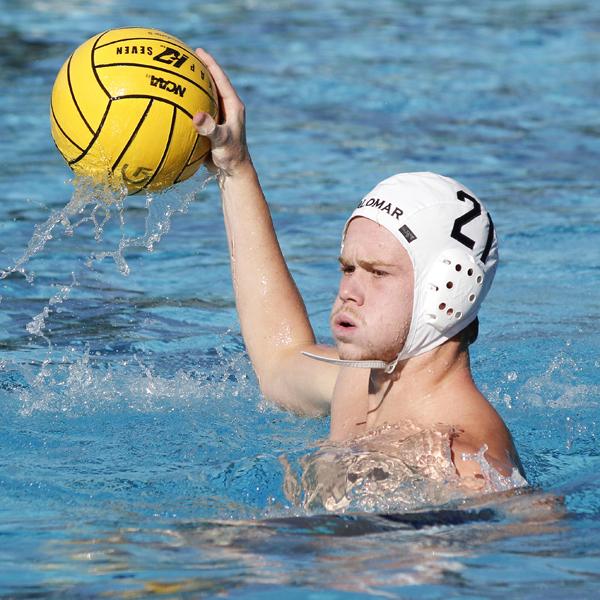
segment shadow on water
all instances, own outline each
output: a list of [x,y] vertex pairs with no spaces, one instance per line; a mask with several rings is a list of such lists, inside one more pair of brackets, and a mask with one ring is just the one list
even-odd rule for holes
[[[34,62],[46,59],[50,56],[61,56],[68,51],[68,45],[26,36],[21,32],[15,29],[0,26],[0,72],[8,75],[15,72],[19,72],[30,67]],[[5,78],[0,75],[0,80]]]
[[[399,598],[406,596],[399,590],[412,585],[462,585],[467,592],[472,583],[466,573],[467,567],[481,559],[482,551],[488,555],[500,552],[503,544],[510,543],[509,552],[517,553],[522,539],[561,534],[570,527],[561,498],[528,488],[460,502],[441,507],[393,514],[350,513],[341,515],[285,516],[243,521],[206,520],[181,522],[166,520],[153,526],[112,528],[108,523],[94,522],[95,536],[76,536],[68,543],[53,542],[51,546],[53,561],[64,568],[83,569],[96,577],[114,579],[110,589],[103,588],[106,596],[117,596],[127,590],[127,597],[193,597],[197,594],[221,594],[243,589],[252,590],[260,597],[272,590],[288,587]],[[56,584],[52,589],[66,593],[91,591],[84,582],[75,587]],[[150,572],[143,560],[148,551],[157,559]],[[183,563],[189,576],[171,576],[174,566],[180,572]]]

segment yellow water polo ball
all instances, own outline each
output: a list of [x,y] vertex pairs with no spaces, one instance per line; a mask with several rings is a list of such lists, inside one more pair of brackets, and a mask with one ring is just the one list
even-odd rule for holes
[[145,190],[154,191],[163,189],[186,179],[195,173],[208,154],[211,146],[206,138],[198,135],[192,124],[192,116],[200,110],[218,119],[218,103],[216,87],[207,68],[189,47],[177,38],[158,30],[135,27],[108,30],[93,37],[77,48],[60,69],[52,90],[51,105],[51,131],[57,148],[75,173],[89,177],[96,182],[126,187],[129,194]]

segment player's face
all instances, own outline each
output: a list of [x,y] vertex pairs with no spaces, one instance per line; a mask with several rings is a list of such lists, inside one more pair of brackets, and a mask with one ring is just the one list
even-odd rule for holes
[[397,239],[385,228],[366,218],[358,217],[351,221],[347,230],[340,262],[342,273],[339,289],[330,318],[331,329],[341,358],[351,360],[379,360],[390,361],[394,359],[405,343],[411,321],[414,283],[412,263],[408,254]]

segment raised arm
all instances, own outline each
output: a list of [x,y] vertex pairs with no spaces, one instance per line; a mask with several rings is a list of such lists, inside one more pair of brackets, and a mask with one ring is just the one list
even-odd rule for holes
[[[339,368],[301,356],[301,350],[316,351],[315,339],[303,301],[286,265],[274,229],[269,209],[248,151],[245,135],[245,108],[226,75],[210,54],[198,48],[197,54],[210,70],[220,94],[222,114],[221,123],[217,125],[208,113],[198,113],[193,120],[198,132],[210,139],[212,165],[217,170],[230,253],[233,285],[243,337],[263,394],[272,401],[297,412],[315,415],[328,413]],[[335,349],[319,347],[318,352],[336,357]]]

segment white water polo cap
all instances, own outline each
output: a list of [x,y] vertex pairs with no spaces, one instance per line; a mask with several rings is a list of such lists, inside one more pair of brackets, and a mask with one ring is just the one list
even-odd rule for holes
[[393,234],[409,254],[414,269],[414,292],[412,318],[406,341],[395,360],[390,363],[378,360],[366,361],[334,361],[343,365],[385,369],[389,372],[394,370],[398,361],[417,356],[433,349],[454,336],[475,320],[478,310],[492,283],[498,260],[497,238],[491,217],[483,205],[470,190],[453,179],[429,172],[397,174],[381,182],[363,198],[346,223],[342,240],[342,249],[349,222],[356,217],[365,217],[384,227]]

